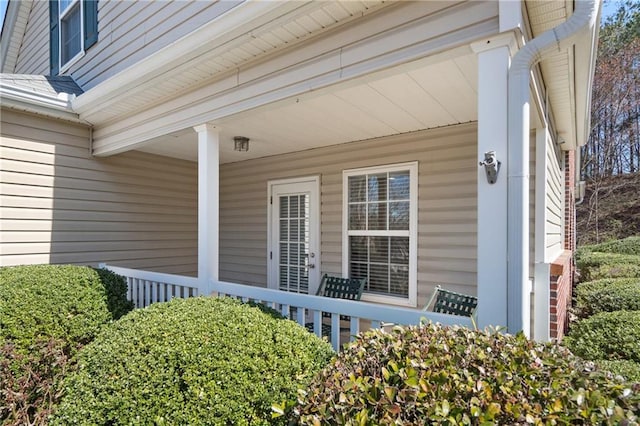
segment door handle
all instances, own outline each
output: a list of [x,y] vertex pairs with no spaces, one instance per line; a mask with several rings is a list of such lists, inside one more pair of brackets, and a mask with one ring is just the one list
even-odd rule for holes
[[312,252],[305,255],[306,259],[306,264],[305,266],[309,269],[313,269],[315,268],[315,264],[313,263],[309,263],[309,259],[315,257],[315,253]]

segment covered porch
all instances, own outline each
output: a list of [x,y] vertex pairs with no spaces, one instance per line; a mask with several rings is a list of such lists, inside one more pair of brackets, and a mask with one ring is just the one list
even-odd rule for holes
[[[247,58],[247,42],[258,47],[293,22],[304,27],[305,17],[337,4],[310,3],[267,24],[241,41],[220,40],[227,53],[219,59],[220,49],[195,44],[211,31],[204,27],[170,47],[176,53],[190,46],[183,65],[175,68],[169,51],[156,56],[152,73],[143,62],[125,74],[117,75],[76,100],[74,107],[86,121],[105,123],[94,130],[93,154],[101,157],[136,150],[197,162],[198,176],[198,278],[164,276],[152,278],[142,272],[121,270],[134,284],[179,286],[182,295],[218,293],[267,302],[286,313],[290,309],[331,312],[336,323],[340,314],[351,316],[350,330],[358,330],[364,318],[374,327],[380,322],[417,323],[423,317],[444,323],[470,325],[470,319],[425,314],[421,310],[436,285],[478,297],[477,326],[501,326],[543,339],[548,339],[549,311],[548,274],[537,281],[534,259],[546,262],[558,251],[547,243],[547,198],[549,173],[560,172],[557,134],[575,141],[575,125],[570,116],[566,129],[558,128],[549,114],[549,102],[562,102],[561,97],[547,97],[539,69],[522,85],[532,101],[524,101],[520,136],[509,144],[508,111],[508,77],[511,61],[523,41],[520,2],[417,2],[378,4],[344,19],[348,23]],[[362,302],[331,301],[313,296],[322,273],[368,279]],[[234,150],[235,137],[249,138],[248,150]],[[117,97],[126,91],[144,90],[145,96]],[[488,172],[487,159],[500,165],[495,176]],[[154,294],[152,288],[132,291],[147,298]],[[529,176],[542,176],[535,186]],[[532,304],[541,315],[532,316]],[[566,15],[566,4],[557,8]],[[148,77],[140,88],[134,84]]]

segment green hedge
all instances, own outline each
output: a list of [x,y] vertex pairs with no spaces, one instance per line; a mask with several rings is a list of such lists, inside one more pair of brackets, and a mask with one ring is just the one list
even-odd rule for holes
[[615,240],[603,243],[592,245],[584,246],[580,248],[580,252],[602,252],[635,255],[640,256],[640,236],[635,236],[619,240]]
[[616,279],[604,279],[593,281],[580,283],[576,288],[576,313],[581,318],[586,318],[600,312],[611,312],[619,310],[640,310],[640,278],[618,278]]
[[26,350],[38,339],[48,340],[52,338],[60,339],[66,343],[71,354],[81,345],[91,341],[104,325],[114,319],[118,318],[133,308],[132,304],[126,300],[126,284],[123,278],[108,271],[96,270],[88,267],[65,265],[30,265],[0,268],[0,341],[11,341],[17,348]]
[[614,278],[631,277],[640,278],[640,256],[612,253],[590,252],[581,252],[577,257],[577,266],[580,272],[581,277],[581,281],[590,281],[607,278]]
[[297,388],[306,386],[314,374],[327,364],[334,353],[329,344],[319,339],[294,322],[284,319],[272,311],[266,311],[229,299],[193,298],[154,305],[142,310],[136,310],[115,323],[78,355],[79,369],[65,380],[66,393],[53,420],[53,424],[98,424],[102,425],[139,424],[270,424],[272,404],[287,399],[295,398]]
[[613,374],[620,375],[630,382],[640,383],[640,364],[632,361],[626,360],[621,360],[611,361],[601,360],[596,362],[601,369],[612,372]]
[[93,339],[105,325],[132,309],[132,304],[126,300],[126,284],[123,278],[110,272],[78,266],[30,265],[0,268],[0,420],[2,424],[20,424],[39,423],[45,419],[59,395],[56,386],[67,369],[72,367],[70,360],[80,347]]
[[457,327],[444,328],[435,324],[421,327],[396,327],[389,334],[379,330],[364,333],[317,376],[292,412],[301,424],[468,424],[622,424],[626,419],[638,421],[640,414],[640,388],[625,384],[608,374],[598,371],[560,346],[546,345],[529,341],[522,334],[515,336],[494,332],[480,332]]
[[602,312],[575,323],[563,341],[574,353],[586,359],[593,360],[628,360],[640,362],[640,311],[617,311],[613,312]]

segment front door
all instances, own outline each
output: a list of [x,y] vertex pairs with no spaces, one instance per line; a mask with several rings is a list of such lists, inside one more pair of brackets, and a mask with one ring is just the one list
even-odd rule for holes
[[269,288],[308,294],[316,294],[320,279],[319,232],[319,177],[304,178],[269,182],[270,201],[269,210],[270,214],[268,263],[269,267]]

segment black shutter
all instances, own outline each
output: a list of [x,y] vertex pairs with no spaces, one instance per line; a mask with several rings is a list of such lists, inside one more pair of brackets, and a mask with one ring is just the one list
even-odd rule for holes
[[98,0],[83,0],[84,18],[84,47],[85,51],[98,41]]
[[58,0],[49,0],[50,24],[50,75],[53,76],[58,74],[59,70],[59,32],[58,28],[59,24],[58,11]]

